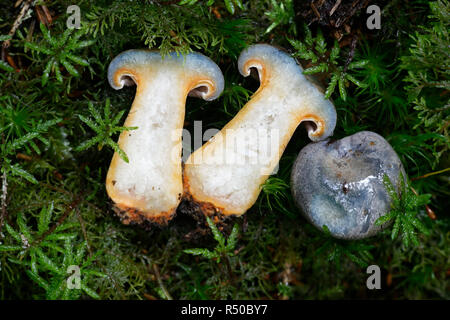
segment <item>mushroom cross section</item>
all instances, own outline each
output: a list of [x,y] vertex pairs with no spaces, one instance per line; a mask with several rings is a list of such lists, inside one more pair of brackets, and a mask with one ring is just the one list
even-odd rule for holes
[[242,215],[256,202],[262,185],[277,166],[282,153],[299,124],[304,121],[308,121],[308,135],[311,140],[318,141],[326,138],[332,134],[336,123],[336,112],[332,103],[324,97],[324,93],[304,76],[302,67],[288,54],[270,45],[258,44],[249,47],[242,52],[238,61],[239,72],[244,76],[248,76],[253,68],[259,72],[260,86],[251,99],[225,127],[188,158],[185,165],[184,178],[185,190],[195,202],[202,203],[209,208],[213,205],[215,209],[225,215]]
[[161,223],[168,221],[173,215],[180,201],[183,191],[181,155],[182,145],[182,131],[184,120],[186,99],[188,95],[200,97],[206,100],[212,100],[218,97],[223,90],[224,84],[223,76],[218,66],[210,59],[198,53],[190,53],[186,55],[169,54],[163,58],[159,52],[146,50],[129,50],[120,54],[111,61],[108,71],[108,81],[116,91],[126,85],[137,85],[135,98],[125,122],[126,127],[138,127],[135,131],[122,132],[118,141],[119,146],[128,155],[129,163],[124,162],[116,152],[113,156],[106,179],[106,189],[109,196],[114,202],[122,215],[124,223],[147,221]]

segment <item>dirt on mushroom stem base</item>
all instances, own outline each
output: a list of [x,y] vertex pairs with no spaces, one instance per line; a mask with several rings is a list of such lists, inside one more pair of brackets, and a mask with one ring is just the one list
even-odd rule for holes
[[134,208],[128,208],[120,207],[116,204],[111,204],[112,209],[123,224],[131,226],[136,226],[147,231],[158,229],[172,228],[179,229],[181,220],[187,217],[189,221],[183,222],[183,225],[187,224],[196,224],[188,228],[191,230],[183,236],[187,240],[194,240],[206,235],[210,230],[205,217],[211,218],[218,228],[220,230],[226,233],[230,233],[235,221],[237,217],[233,215],[224,215],[220,209],[216,208],[213,204],[205,202],[199,202],[193,199],[191,195],[187,194],[183,196],[178,208],[171,213],[162,213],[159,215],[150,217],[144,213]]
[[183,215],[187,215],[191,217],[195,220],[200,223],[206,223],[206,217],[211,218],[214,223],[218,225],[219,229],[226,228],[230,226],[237,216],[233,215],[225,215],[220,207],[219,209],[211,203],[207,202],[203,202],[195,200],[190,194],[186,193],[184,197],[177,210],[177,214]]
[[175,217],[176,211],[170,212],[163,212],[158,215],[149,216],[135,208],[128,207],[113,204],[112,209],[120,219],[121,222],[126,225],[137,225],[147,230],[156,227],[162,227],[167,226],[169,222]]

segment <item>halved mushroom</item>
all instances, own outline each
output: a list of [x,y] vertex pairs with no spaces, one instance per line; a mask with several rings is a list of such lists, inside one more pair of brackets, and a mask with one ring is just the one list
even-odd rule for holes
[[306,120],[314,125],[307,126],[309,138],[315,142],[324,139],[332,134],[336,123],[336,112],[332,103],[326,99],[321,91],[303,75],[302,69],[290,55],[270,45],[258,44],[248,48],[241,53],[238,62],[239,70],[243,76],[248,76],[252,68],[256,68],[259,74],[260,86],[249,102],[239,112],[219,133],[192,154],[186,161],[184,175],[185,191],[197,202],[210,209],[211,205],[218,211],[225,215],[240,215],[246,212],[256,201],[262,185],[277,165],[282,154],[291,137],[299,124]]
[[108,81],[114,89],[121,89],[125,85],[137,84],[136,96],[124,125],[130,127],[137,126],[137,130],[121,133],[118,143],[129,159],[129,163],[124,162],[116,152],[114,155],[106,179],[106,187],[109,197],[114,201],[122,216],[124,223],[149,221],[163,224],[172,217],[180,201],[183,192],[181,159],[182,141],[182,133],[187,95],[200,97],[206,100],[212,100],[218,97],[223,90],[224,82],[223,76],[218,66],[210,59],[198,53],[191,53],[183,56],[172,53],[162,59],[159,52],[144,50],[130,50],[122,53],[113,59],[108,70]]

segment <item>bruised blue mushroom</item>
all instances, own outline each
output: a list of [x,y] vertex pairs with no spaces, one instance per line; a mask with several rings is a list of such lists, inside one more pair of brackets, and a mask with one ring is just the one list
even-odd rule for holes
[[307,219],[315,226],[321,230],[325,224],[334,237],[344,239],[359,239],[373,236],[388,225],[379,226],[375,225],[376,220],[390,211],[391,199],[386,190],[382,179],[386,174],[394,186],[398,186],[400,171],[406,177],[401,161],[395,152],[386,140],[374,132],[363,131],[334,142],[326,141],[309,144],[301,150],[294,164],[291,175],[291,186],[293,197]]

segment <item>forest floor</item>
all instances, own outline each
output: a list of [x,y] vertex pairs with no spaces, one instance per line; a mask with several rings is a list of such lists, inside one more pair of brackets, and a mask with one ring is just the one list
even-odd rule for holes
[[[447,0],[340,1],[332,0],[298,1],[287,0],[145,1],[141,0],[78,1],[76,8],[68,9],[72,1],[0,1],[0,39],[2,43],[0,68],[0,299],[343,299],[449,299],[450,285],[450,152],[449,55],[450,6]],[[236,59],[246,46],[262,42],[284,48],[303,65],[306,73],[314,74],[336,107],[338,121],[332,139],[339,139],[363,130],[373,131],[383,136],[399,155],[408,177],[408,184],[392,209],[399,222],[369,239],[351,241],[339,240],[312,226],[304,217],[293,201],[290,188],[291,167],[300,150],[310,142],[303,125],[296,130],[280,160],[278,172],[267,180],[256,203],[243,216],[226,219],[215,225],[193,210],[186,198],[167,225],[123,225],[105,191],[106,174],[117,146],[116,141],[136,92],[135,86],[115,91],[107,82],[107,67],[115,56],[127,49],[150,48],[162,53],[199,51],[219,65],[225,77],[225,90],[219,98],[211,102],[189,97],[186,103],[185,128],[193,132],[196,121],[202,121],[202,130],[221,128],[233,118],[259,87],[258,79],[239,75]],[[369,290],[366,286],[368,265],[378,265],[381,269],[381,290]],[[81,289],[67,288],[69,266],[80,267]],[[380,28],[376,28],[376,8],[368,14],[367,7],[379,4],[381,17]],[[79,8],[80,29],[67,28],[76,22]]]

